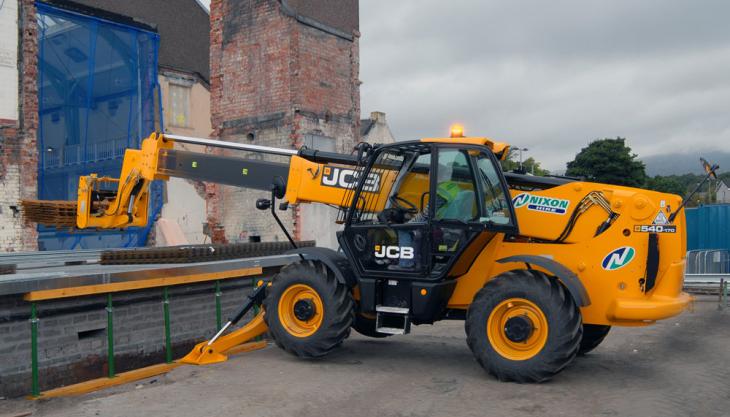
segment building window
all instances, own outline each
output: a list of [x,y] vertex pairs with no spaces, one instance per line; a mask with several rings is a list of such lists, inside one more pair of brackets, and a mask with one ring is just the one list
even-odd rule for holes
[[189,119],[190,115],[190,96],[191,86],[174,83],[169,83],[169,122],[170,126],[181,127],[185,128],[190,127],[190,123]]

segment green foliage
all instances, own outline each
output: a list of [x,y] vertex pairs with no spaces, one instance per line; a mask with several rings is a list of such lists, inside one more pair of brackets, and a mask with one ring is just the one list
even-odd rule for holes
[[[698,184],[704,180],[705,175],[688,173],[682,175],[656,176],[652,178],[648,178],[644,188],[664,192],[673,193],[685,197],[696,188]],[[726,184],[730,182],[730,173],[726,173],[718,174],[718,180],[707,181],[702,187],[687,204],[690,208],[701,204],[713,203],[717,202],[716,187],[719,180],[723,180]]]
[[[525,173],[533,174],[537,176],[545,176],[550,174],[549,171],[540,167],[540,163],[536,161],[532,156],[523,161],[523,169]],[[507,159],[501,161],[502,168],[504,172],[511,171],[519,171],[519,162],[514,160],[516,154],[511,153]]]
[[593,141],[579,152],[573,161],[568,162],[566,176],[585,177],[589,181],[611,184],[638,187],[644,186],[646,178],[644,165],[625,143],[625,139],[617,137],[616,139],[602,139]]
[[672,176],[667,177],[661,176],[656,176],[652,178],[647,178],[644,188],[651,190],[667,193],[675,194],[681,196],[685,196],[688,186],[684,184]]

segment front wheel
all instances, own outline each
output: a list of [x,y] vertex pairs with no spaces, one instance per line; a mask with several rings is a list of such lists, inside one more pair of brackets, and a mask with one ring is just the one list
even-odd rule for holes
[[582,331],[580,311],[571,297],[559,282],[536,270],[514,270],[502,274],[489,281],[476,295],[467,312],[466,324],[467,342],[479,364],[491,374],[503,381],[528,382],[542,382],[550,379],[568,365],[577,354],[581,341]]
[[349,335],[353,319],[353,299],[347,286],[337,281],[333,273],[320,262],[308,261],[300,261],[286,266],[275,276],[263,302],[265,313],[264,318],[274,341],[280,347],[296,356],[310,358],[324,356],[342,343]]

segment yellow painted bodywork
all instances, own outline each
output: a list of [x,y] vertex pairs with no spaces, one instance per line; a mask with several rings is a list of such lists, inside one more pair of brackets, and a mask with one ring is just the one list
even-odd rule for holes
[[[206,341],[198,344],[184,357],[180,361],[181,363],[199,365],[204,365],[226,361],[228,356],[235,347],[267,332],[268,328],[264,320],[264,312],[263,310],[258,314],[252,320],[242,327],[221,337],[211,344]],[[265,341],[262,347],[265,346]]]
[[[139,226],[145,226],[148,220],[149,194],[149,187],[152,180],[167,180],[168,177],[157,172],[159,153],[162,149],[171,149],[173,145],[171,141],[166,141],[162,135],[154,133],[142,142],[141,149],[126,149],[119,178],[98,177],[94,174],[80,177],[77,201],[77,228],[109,228]],[[115,184],[116,197],[110,201],[108,207],[98,211],[92,209],[92,193],[104,189],[103,183]],[[131,195],[137,183],[139,188],[132,201]],[[127,212],[131,205],[131,213]]]
[[[457,286],[449,302],[449,308],[466,309],[476,293],[489,280],[501,273],[514,269],[525,269],[526,265],[518,263],[500,264],[496,260],[516,255],[534,255],[547,257],[565,266],[578,276],[590,299],[590,305],[581,308],[584,322],[594,324],[627,325],[642,325],[679,314],[690,303],[690,297],[682,291],[686,247],[685,218],[682,211],[675,220],[677,233],[662,233],[658,235],[660,262],[655,287],[646,294],[642,289],[639,281],[645,277],[649,234],[634,232],[634,225],[650,225],[661,209],[668,218],[670,212],[678,207],[681,201],[679,196],[625,187],[585,182],[574,182],[545,190],[528,192],[535,195],[568,200],[570,204],[565,215],[531,210],[524,206],[515,209],[521,237],[513,241],[505,241],[503,235],[495,235],[465,274],[457,278]],[[607,230],[598,236],[593,236],[601,222],[607,218],[606,212],[598,206],[593,206],[580,217],[573,230],[564,243],[548,243],[558,237],[568,221],[570,213],[580,199],[591,191],[600,191],[606,196],[612,208],[619,216]],[[623,246],[635,248],[635,256],[626,266],[615,270],[604,270],[602,260],[612,251]],[[523,192],[512,190],[513,197]]]
[[422,142],[433,143],[464,144],[470,145],[485,146],[491,149],[494,154],[501,160],[506,159],[509,154],[510,147],[508,144],[494,141],[489,138],[483,137],[461,137],[457,138],[425,138],[421,140]]

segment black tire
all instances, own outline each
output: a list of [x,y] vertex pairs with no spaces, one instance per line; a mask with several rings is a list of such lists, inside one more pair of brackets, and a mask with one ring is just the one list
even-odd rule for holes
[[[347,286],[338,282],[333,273],[320,262],[308,261],[301,261],[289,265],[281,269],[272,281],[272,285],[267,290],[267,295],[263,302],[265,313],[264,317],[271,336],[277,345],[286,351],[299,357],[308,358],[322,357],[340,345],[349,335],[354,316],[353,301],[350,291]],[[323,311],[321,322],[312,334],[304,336],[296,336],[289,331],[279,315],[279,303],[287,289],[298,284],[310,287],[320,299]]]
[[376,320],[362,315],[358,313],[355,316],[353,323],[352,328],[362,335],[374,338],[383,338],[387,337],[392,336],[391,334],[383,333],[375,331],[376,325]]
[[[502,274],[489,281],[476,295],[467,312],[466,325],[467,342],[477,361],[484,369],[502,381],[513,381],[522,383],[547,381],[566,367],[575,357],[579,349],[582,333],[581,314],[574,301],[557,279],[552,279],[542,272],[531,270],[514,270]],[[488,321],[495,309],[511,299],[519,299],[536,306],[543,315],[548,328],[542,347],[537,344],[533,352],[528,353],[531,357],[517,359],[504,356],[497,351],[487,332]],[[508,302],[504,308],[511,308]]]
[[578,355],[585,355],[599,346],[608,334],[611,328],[609,325],[603,325],[583,324],[583,334],[578,353]]

